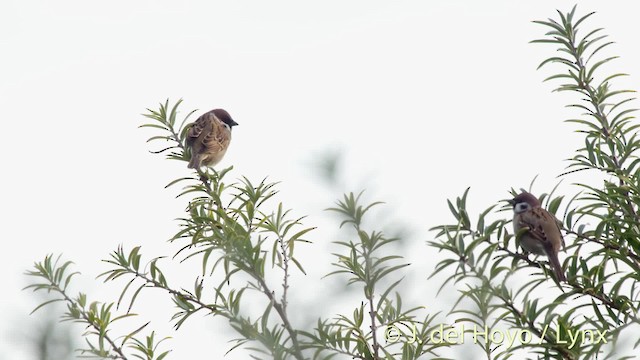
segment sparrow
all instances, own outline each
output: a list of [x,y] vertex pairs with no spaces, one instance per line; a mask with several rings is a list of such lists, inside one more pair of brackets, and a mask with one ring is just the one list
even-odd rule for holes
[[186,138],[186,144],[191,150],[191,158],[187,168],[197,169],[203,166],[214,166],[222,160],[229,146],[231,139],[231,131],[232,127],[238,125],[231,117],[228,112],[222,109],[214,109],[202,115],[194,122],[190,124]]
[[527,192],[523,192],[507,202],[513,206],[514,213],[513,224],[515,233],[520,235],[520,244],[524,250],[537,255],[544,255],[548,258],[557,280],[567,282],[563,269],[558,259],[558,253],[564,242],[559,225],[555,217],[547,211],[541,207],[540,201],[533,195]]

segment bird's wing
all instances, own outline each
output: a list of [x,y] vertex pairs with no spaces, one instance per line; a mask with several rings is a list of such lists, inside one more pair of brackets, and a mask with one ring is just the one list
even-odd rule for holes
[[553,246],[554,243],[558,247],[562,244],[563,238],[557,223],[555,217],[553,216],[544,209],[536,207],[521,214],[518,221],[521,227],[526,227],[530,230],[527,232],[532,236],[541,241],[546,247],[546,243]]
[[228,148],[231,138],[230,133],[228,129],[222,122],[215,118],[212,118],[210,131],[202,138],[202,142],[207,150],[207,152],[214,153],[221,151],[223,151]]
[[194,145],[201,136],[213,118],[213,113],[209,112],[202,115],[193,123],[191,125],[188,131],[186,139],[186,144],[191,147]]

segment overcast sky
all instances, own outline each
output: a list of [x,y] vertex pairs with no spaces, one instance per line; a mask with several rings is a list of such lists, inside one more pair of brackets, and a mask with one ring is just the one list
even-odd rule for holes
[[[174,198],[178,190],[162,188],[172,179],[188,175],[186,163],[170,162],[150,153],[145,140],[152,132],[136,129],[144,120],[139,114],[165,100],[184,98],[183,115],[193,109],[226,108],[238,123],[230,149],[219,167],[235,166],[230,176],[281,181],[279,199],[298,216],[307,215],[306,225],[322,227],[309,238],[316,243],[309,249],[326,249],[337,224],[324,213],[341,191],[367,189],[369,198],[387,201],[391,217],[407,224],[415,250],[408,254],[416,280],[424,286],[434,258],[424,243],[434,237],[426,229],[450,220],[445,202],[471,186],[471,210],[481,210],[508,196],[508,189],[524,187],[539,173],[536,190],[550,190],[582,139],[562,120],[578,115],[563,106],[574,97],[551,92],[553,84],[541,81],[555,71],[551,68],[536,72],[537,63],[555,54],[552,46],[528,44],[547,30],[531,21],[555,16],[555,9],[569,10],[574,2],[564,1],[167,1],[29,1],[3,0],[0,4],[0,105],[3,133],[0,150],[4,172],[0,180],[3,293],[0,311],[0,344],[4,344],[37,301],[19,290],[29,282],[21,273],[49,253],[63,253],[83,274],[74,290],[88,292],[93,299],[114,301],[113,290],[92,279],[107,268],[101,261],[122,242],[129,248],[141,244],[149,257],[172,253],[165,240],[175,233],[185,202]],[[615,86],[637,89],[640,61],[638,44],[640,3],[636,1],[580,1],[578,13],[597,12],[585,25],[589,28],[604,27],[616,44],[607,54],[622,56],[610,70],[632,74]],[[205,355],[188,349],[226,324],[205,325],[207,318],[178,333],[162,333],[174,337],[169,346],[175,349],[174,358],[217,358],[227,351],[226,336]],[[312,165],[322,153],[340,151],[344,156],[341,185],[331,190],[321,186]],[[310,269],[310,282],[321,282],[331,256],[302,258]],[[0,346],[0,359],[15,359],[22,344]],[[563,191],[575,191],[567,182]],[[352,303],[341,308],[351,311]]]

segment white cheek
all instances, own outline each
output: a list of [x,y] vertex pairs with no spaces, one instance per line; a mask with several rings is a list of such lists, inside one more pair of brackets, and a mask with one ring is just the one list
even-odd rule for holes
[[525,212],[530,209],[530,208],[529,204],[525,203],[519,203],[518,205],[517,203],[514,209],[515,213],[519,214],[520,213]]

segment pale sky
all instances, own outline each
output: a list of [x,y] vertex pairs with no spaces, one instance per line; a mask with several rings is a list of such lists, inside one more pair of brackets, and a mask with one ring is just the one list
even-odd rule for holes
[[[299,254],[310,275],[293,277],[292,292],[303,283],[327,286],[321,278],[327,272],[338,223],[324,212],[343,191],[367,190],[367,199],[387,201],[390,223],[400,219],[412,233],[410,251],[404,254],[413,265],[408,276],[428,304],[435,286],[426,280],[438,256],[424,242],[434,239],[428,228],[451,220],[445,203],[471,186],[471,211],[482,210],[507,196],[509,188],[527,187],[534,176],[540,174],[535,190],[549,191],[582,140],[564,120],[579,114],[564,107],[574,95],[552,93],[555,84],[541,82],[558,68],[535,69],[540,61],[555,54],[553,46],[528,43],[548,30],[530,21],[556,16],[555,9],[570,10],[574,1],[186,1],[109,1],[0,1],[0,105],[4,135],[0,145],[4,174],[0,180],[3,251],[0,266],[4,281],[0,321],[0,359],[28,358],[20,343],[9,344],[21,321],[30,321],[26,315],[38,301],[20,289],[30,282],[22,273],[48,253],[63,254],[82,273],[72,289],[89,293],[92,300],[114,301],[120,283],[104,285],[93,277],[109,268],[101,261],[122,242],[128,248],[141,244],[146,258],[170,254],[176,249],[165,241],[177,231],[177,221],[187,204],[175,197],[179,188],[163,189],[170,180],[189,175],[186,163],[170,162],[148,152],[150,131],[136,129],[145,120],[140,114],[167,99],[184,99],[182,111],[226,108],[238,123],[230,149],[219,167],[235,166],[229,177],[281,181],[279,200],[297,216],[309,215],[304,224],[320,228],[308,238],[315,242]],[[640,3],[633,1],[580,1],[578,13],[597,11],[584,28],[604,27],[615,44],[606,54],[622,56],[606,70],[632,74],[614,85],[637,90],[640,62],[638,44]],[[202,317],[176,333],[166,324],[174,308],[158,291],[152,295],[162,299],[151,327],[173,339],[166,345],[175,350],[171,358],[220,359],[228,348],[225,322]],[[343,184],[338,190],[321,186],[311,164],[323,152],[339,150],[344,153]],[[216,338],[205,354],[190,349]],[[349,314],[357,303],[333,304]],[[304,300],[314,289],[291,295]],[[247,358],[240,350],[227,358]],[[573,193],[570,180],[561,189]]]

